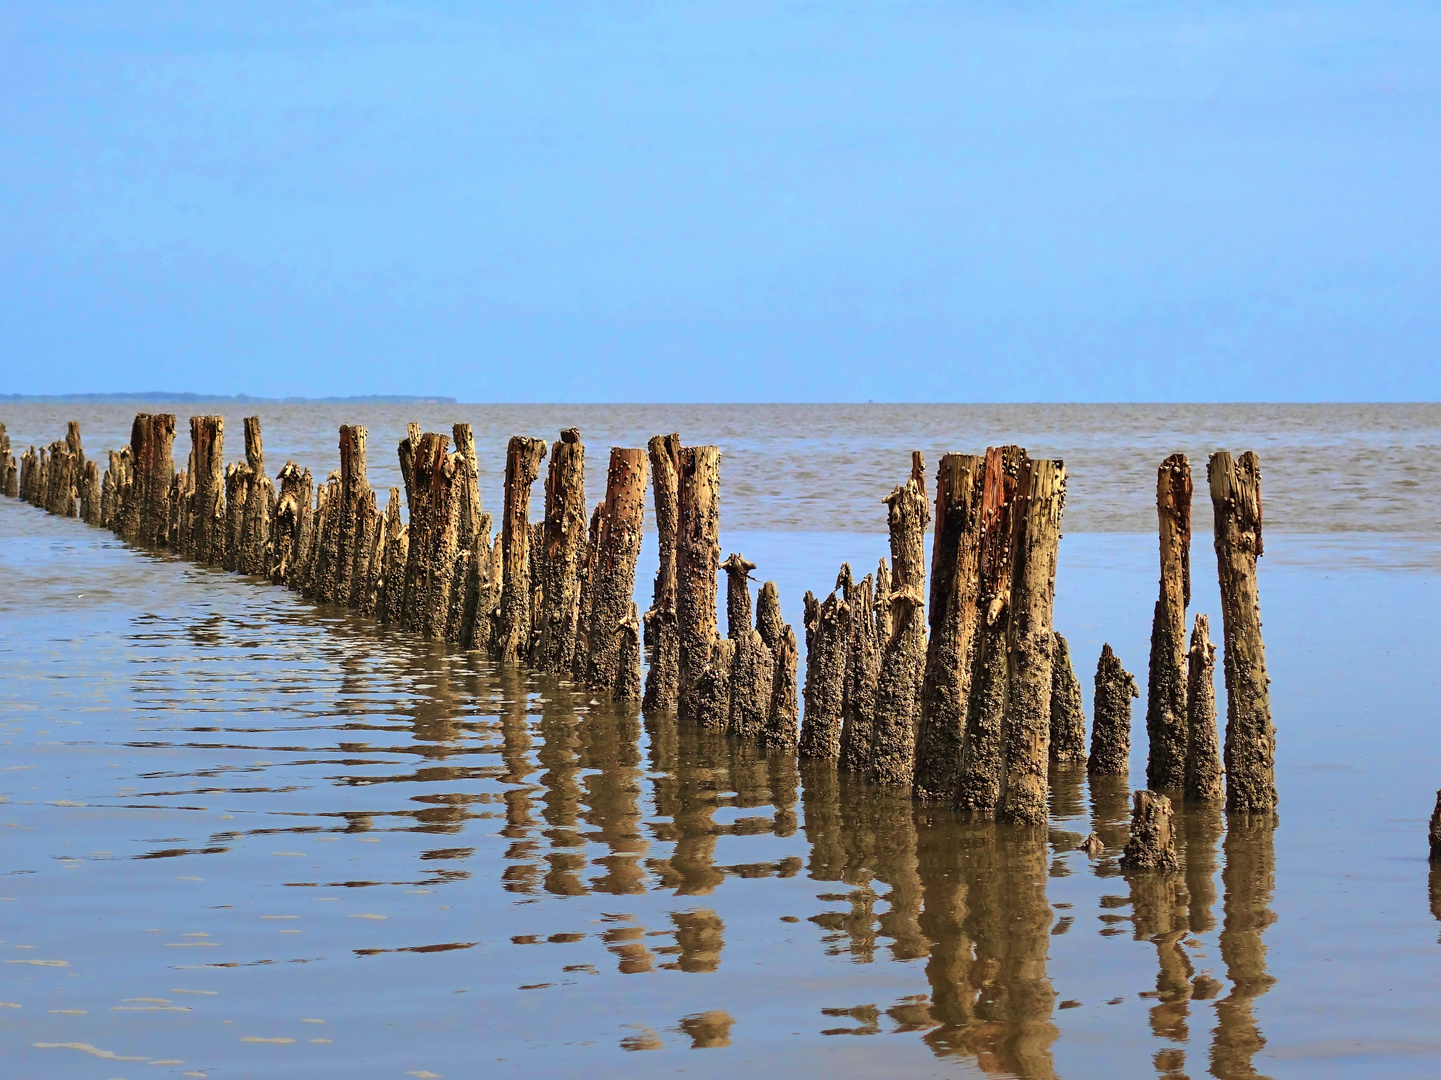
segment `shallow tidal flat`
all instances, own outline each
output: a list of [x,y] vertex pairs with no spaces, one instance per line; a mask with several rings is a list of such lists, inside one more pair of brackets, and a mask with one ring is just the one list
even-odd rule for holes
[[[1129,789],[1145,786],[1144,703],[1136,703],[1129,784],[1054,773],[1049,837],[975,823],[868,788],[833,768],[609,704],[557,681],[444,649],[254,581],[128,548],[110,534],[0,498],[0,1053],[13,1077],[614,1075],[619,1074],[894,1076],[1434,1076],[1441,1067],[1441,885],[1427,866],[1426,823],[1441,777],[1437,748],[1435,409],[1176,414],[1169,429],[1134,411],[1088,414],[1086,431],[1043,412],[964,416],[959,436],[813,412],[655,415],[487,412],[495,432],[546,435],[577,422],[593,457],[663,429],[722,444],[723,551],[742,550],[779,589],[793,626],[804,590],[826,591],[842,558],[865,572],[887,548],[880,497],[908,470],[907,445],[973,450],[1011,437],[1065,457],[1072,472],[1054,611],[1085,687],[1104,641],[1143,682],[1157,577],[1153,469],[1170,450],[1258,449],[1266,475],[1267,537],[1259,577],[1278,743],[1279,813],[1274,821],[1187,807],[1178,816],[1181,875],[1123,874]],[[370,423],[375,473],[391,466],[387,422],[364,407],[266,414],[271,458],[328,470],[338,421]],[[1219,615],[1208,500],[1197,498],[1191,611]],[[14,445],[53,439],[76,408],[6,407]],[[121,443],[135,409],[106,406],[82,424],[92,454]],[[426,423],[475,420],[482,459],[499,473],[476,407],[453,406]],[[636,590],[646,604],[656,552],[648,537]],[[1107,845],[1098,857],[1075,848],[1094,829]],[[782,465],[772,480],[757,463],[773,452]]]

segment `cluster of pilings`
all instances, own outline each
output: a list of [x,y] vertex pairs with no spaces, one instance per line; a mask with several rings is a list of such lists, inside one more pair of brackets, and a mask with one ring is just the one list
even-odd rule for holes
[[[1062,461],[1031,458],[1022,447],[1004,445],[980,455],[947,454],[937,470],[927,634],[922,534],[930,515],[921,454],[913,454],[911,476],[886,499],[892,559],[857,583],[847,563],[824,602],[806,594],[807,673],[800,752],[927,800],[1014,822],[1038,824],[1047,820],[1048,768],[1083,763],[1094,775],[1125,774],[1129,768],[1131,702],[1140,692],[1107,644],[1096,670],[1095,715],[1088,755],[1080,688],[1065,640],[1051,625],[1066,476]],[[1198,616],[1188,649],[1184,633],[1190,592],[1190,467],[1184,455],[1171,455],[1157,471],[1162,574],[1153,627],[1147,718],[1150,752],[1147,797],[1136,804],[1148,823],[1169,812],[1171,796],[1207,802],[1225,794],[1228,809],[1255,811],[1275,808],[1274,747],[1256,585],[1256,561],[1261,553],[1260,470],[1253,452],[1236,459],[1222,451],[1209,461],[1223,617],[1228,705],[1224,773],[1218,744],[1213,677],[1215,651],[1205,615]]]
[[[174,469],[175,415],[140,414],[100,478],[72,420],[64,440],[23,454],[18,473],[0,425],[0,489],[56,514],[82,518],[140,546],[166,548],[202,565],[265,577],[320,603],[333,603],[425,637],[557,674],[647,708],[676,710],[683,720],[832,762],[879,785],[1011,823],[1043,824],[1048,816],[1049,768],[1084,763],[1095,776],[1127,772],[1135,681],[1106,644],[1098,661],[1089,755],[1080,690],[1066,642],[1051,624],[1066,487],[1065,465],[1009,445],[940,459],[932,509],[921,453],[913,453],[910,476],[885,499],[891,556],[857,583],[847,563],[824,601],[805,594],[806,673],[798,696],[796,637],[782,617],[775,582],[762,584],[752,610],[750,561],[738,552],[720,559],[720,449],[682,446],[678,434],[655,436],[646,449],[612,448],[604,497],[587,516],[581,434],[569,428],[550,446],[542,519],[530,521],[530,494],[548,450],[544,440],[517,436],[508,443],[500,534],[482,509],[471,426],[456,423],[450,437],[411,426],[397,449],[405,490],[391,488],[383,512],[366,476],[367,430],[354,424],[339,430],[340,468],[320,483],[293,461],[267,477],[258,417],[244,420],[245,460],[226,465],[222,417],[192,417],[187,468]],[[1210,802],[1224,794],[1229,810],[1268,811],[1275,808],[1274,749],[1255,572],[1262,551],[1260,473],[1256,455],[1220,452],[1208,461],[1221,596],[1228,709],[1223,760],[1215,725],[1214,658],[1207,618],[1198,614],[1187,646],[1192,482],[1185,455],[1171,455],[1157,470],[1161,576],[1153,623],[1147,700],[1148,790],[1135,809],[1147,835],[1164,833],[1171,796]],[[633,600],[649,461],[660,555],[651,608],[641,617]],[[726,572],[727,633],[719,633],[716,603],[720,571]],[[934,520],[928,615],[924,534]],[[642,642],[650,665],[641,685]]]

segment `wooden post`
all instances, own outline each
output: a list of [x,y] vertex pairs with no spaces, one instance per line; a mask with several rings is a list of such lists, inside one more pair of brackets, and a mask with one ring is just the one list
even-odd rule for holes
[[1062,766],[1085,762],[1087,757],[1084,706],[1080,684],[1072,665],[1068,643],[1062,635],[1053,631],[1052,676],[1050,715],[1050,760],[1053,765]]
[[1094,715],[1090,756],[1088,760],[1088,773],[1095,775],[1120,775],[1128,772],[1131,722],[1131,700],[1140,697],[1133,675],[1125,670],[1108,643],[1103,645],[1095,676]]
[[10,439],[4,425],[0,423],[0,493],[11,498],[17,498],[19,494],[18,474],[15,460],[12,453]]
[[1008,625],[1008,641],[1010,658],[1009,693],[1004,728],[1006,760],[999,812],[1003,820],[1033,825],[1045,824],[1048,818],[1050,707],[1053,680],[1052,661],[1052,618],[1061,522],[1066,496],[1066,474],[1063,461],[1051,459],[1028,459],[1022,480],[1024,499],[1018,510],[1014,579]]
[[1221,763],[1217,731],[1214,684],[1215,648],[1209,637],[1208,616],[1197,614],[1187,659],[1187,687],[1188,735],[1184,779],[1184,798],[1190,802],[1202,802],[1220,799],[1223,793]]
[[[457,422],[453,426],[454,450],[452,455],[455,471],[454,484],[457,516],[456,555],[450,595],[450,610],[445,635],[447,642],[459,643],[466,627],[465,614],[469,593],[469,583],[474,574],[478,533],[484,517],[479,487],[479,465],[475,447],[472,425]],[[484,539],[486,562],[489,558],[488,518],[486,518],[487,534]]]
[[620,675],[623,628],[633,603],[636,564],[642,540],[645,501],[646,453],[639,449],[615,447],[611,451],[607,476],[606,494],[588,617],[588,639],[587,684],[598,690],[614,690]]
[[783,625],[778,645],[773,651],[773,677],[771,699],[763,739],[767,745],[780,748],[794,748],[797,742],[799,710],[797,690],[798,649],[795,635],[790,625]]
[[[807,627],[808,650],[806,676],[803,693],[805,703],[798,749],[800,756],[834,761],[839,759],[843,724],[844,695],[853,612],[851,605],[837,590],[833,592],[817,607],[809,593]],[[843,566],[843,577],[849,582],[849,566]],[[854,617],[867,617],[867,613],[854,613]]]
[[719,550],[720,450],[713,446],[681,448],[678,487],[679,525],[677,543],[677,581],[676,604],[678,634],[679,714],[682,719],[698,721],[700,704],[697,688],[712,659],[713,647],[717,638],[716,604]]
[[147,547],[166,546],[168,538],[169,509],[168,505],[172,476],[174,472],[172,450],[175,431],[175,418],[173,414],[138,414],[133,424],[130,443],[134,473],[131,493],[122,524],[123,538]]
[[654,584],[652,607],[644,615],[645,642],[649,650],[650,664],[646,679],[644,709],[673,709],[677,707],[679,694],[679,642],[677,622],[677,547],[679,539],[679,478],[681,446],[678,434],[652,436],[648,444],[659,552],[659,562]]
[[378,620],[384,624],[400,625],[402,619],[409,545],[409,530],[400,513],[399,489],[391,488],[386,513],[384,566],[376,604]]
[[[100,483],[97,465],[94,460],[88,459],[84,461],[79,485],[80,515],[87,525],[96,526],[100,525]],[[0,462],[2,468],[4,462]]]
[[720,566],[726,572],[727,586],[727,638],[738,639],[753,627],[751,602],[749,589],[750,573],[757,566],[738,553],[732,553]]
[[766,730],[773,695],[775,678],[774,656],[757,630],[749,628],[730,640],[734,646],[730,679],[729,717],[726,728],[731,734],[746,738],[761,738]]
[[504,512],[502,521],[503,581],[496,633],[495,653],[502,663],[514,663],[528,656],[531,648],[530,633],[533,625],[528,511],[531,487],[538,475],[539,465],[546,453],[546,444],[540,439],[515,436],[509,442],[506,465]]
[[1214,510],[1214,529],[1223,618],[1224,666],[1228,708],[1225,747],[1226,809],[1248,811],[1272,810],[1278,803],[1274,772],[1275,732],[1271,717],[1257,582],[1257,561],[1263,553],[1261,475],[1258,457],[1248,450],[1238,461],[1224,451],[1212,455],[1208,463],[1208,479]]
[[336,470],[330,473],[320,491],[314,521],[314,534],[304,587],[304,596],[321,603],[326,595],[334,596],[334,578],[338,552],[339,518],[343,493],[341,474]]
[[584,683],[587,677],[590,633],[590,615],[597,575],[600,539],[605,519],[605,503],[603,498],[597,503],[590,518],[585,551],[580,577],[580,594],[578,619],[577,643],[572,671],[574,680]]
[[367,608],[373,606],[370,600],[371,562],[375,549],[376,534],[383,528],[383,520],[378,513],[376,492],[367,485],[357,500],[352,520],[353,526],[351,538],[352,556],[343,601],[348,608],[362,614],[368,614]]
[[939,462],[936,487],[927,659],[922,691],[913,794],[917,799],[949,802],[955,797],[960,777],[979,620],[978,602],[981,500],[984,487],[984,458],[978,455],[945,454]]
[[1153,790],[1174,790],[1184,787],[1187,736],[1186,685],[1186,611],[1190,597],[1190,562],[1192,482],[1190,464],[1183,453],[1170,455],[1158,469],[1157,494],[1160,546],[1160,590],[1154,613],[1150,650],[1146,722],[1149,746],[1147,784]]
[[[269,546],[270,558],[268,573],[271,580],[278,584],[288,584],[301,552],[302,525],[308,513],[313,495],[313,481],[308,469],[303,471],[292,462],[287,462],[278,475],[280,491],[272,521],[272,534]],[[199,491],[192,498],[198,502]],[[192,432],[196,423],[192,419]],[[192,538],[192,551],[196,543]]]
[[245,466],[232,463],[226,467],[224,477],[225,501],[224,550],[220,565],[226,570],[233,572],[237,570],[246,499],[248,494],[248,471]]
[[849,640],[846,647],[839,762],[842,769],[867,775],[872,765],[876,719],[876,696],[880,677],[882,641],[878,626],[879,619],[873,593],[873,578],[868,574],[859,584],[843,590],[843,595],[848,593],[851,615],[849,623]]
[[208,560],[212,542],[211,531],[217,504],[224,498],[224,419],[219,416],[198,416],[190,418],[192,482],[194,493],[191,497],[189,541],[185,553],[191,560],[204,565]]
[[920,698],[926,658],[924,536],[930,512],[924,486],[924,463],[919,452],[912,453],[912,477],[887,497],[892,580],[885,602],[890,636],[881,640],[881,666],[877,684],[870,775],[879,784],[909,788],[914,775],[915,738],[920,716]]
[[1430,819],[1429,828],[1429,861],[1433,863],[1441,862],[1441,790],[1438,790],[1436,804]]
[[415,629],[425,638],[444,641],[450,616],[450,592],[453,585],[458,554],[459,510],[456,488],[456,465],[444,435],[428,433],[422,437],[417,460],[417,481],[429,483],[429,495],[426,502],[429,518],[426,531],[427,550],[424,554],[424,573],[417,583],[420,592]]
[[568,673],[572,670],[579,628],[581,580],[586,554],[586,504],[584,484],[584,447],[577,428],[561,430],[560,438],[552,444],[545,490],[545,514],[543,526],[544,562],[542,566],[542,588],[543,608],[539,616],[540,634],[535,663],[540,670],[553,673]]
[[267,550],[276,500],[275,489],[265,470],[260,420],[258,415],[244,418],[245,449],[247,470],[247,489],[237,566],[239,572],[247,574],[263,574],[267,572],[269,558]]
[[612,695],[613,700],[622,702],[639,701],[642,695],[641,670],[641,640],[640,617],[636,604],[631,600],[629,610],[621,624],[619,634],[619,664]]
[[1020,477],[1027,455],[1019,446],[989,447],[985,457],[981,510],[978,601],[979,621],[975,664],[960,779],[956,791],[956,807],[985,814],[994,812],[999,802],[1004,764],[1003,723],[1008,694],[1007,630],[1013,577],[1015,525]]
[[1133,870],[1158,870],[1173,871],[1181,869],[1174,842],[1172,803],[1167,796],[1151,790],[1142,790],[1134,793],[1130,836],[1120,860],[1121,867]]

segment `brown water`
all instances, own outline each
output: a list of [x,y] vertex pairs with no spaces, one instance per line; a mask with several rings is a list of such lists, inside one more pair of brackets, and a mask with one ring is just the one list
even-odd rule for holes
[[[1184,875],[1123,875],[1127,787],[1056,774],[1049,837],[958,821],[784,755],[601,703],[563,684],[439,649],[272,587],[127,548],[110,535],[3,498],[0,505],[0,1017],[4,1077],[642,1075],[969,1076],[1434,1076],[1441,1067],[1441,881],[1426,865],[1425,825],[1441,775],[1438,759],[1434,533],[1270,535],[1261,581],[1279,744],[1280,817],[1257,819],[1190,810],[1183,817]],[[1142,675],[1157,574],[1152,536],[1074,530],[1063,543],[1055,619],[1083,665],[1108,641]],[[865,566],[885,549],[877,514],[845,531],[728,530],[787,599],[828,584],[842,556]],[[1214,558],[1198,538],[1193,611],[1216,613]],[[1403,457],[1432,434],[1375,432],[1345,443],[1359,461],[1367,438]],[[766,518],[728,485],[726,521]],[[1145,736],[1138,707],[1130,780],[1144,781]],[[1156,456],[1149,443],[1127,451],[1126,470],[1144,474]],[[1096,859],[1073,848],[1094,827],[1108,846]],[[1390,505],[1385,484],[1355,500]]]

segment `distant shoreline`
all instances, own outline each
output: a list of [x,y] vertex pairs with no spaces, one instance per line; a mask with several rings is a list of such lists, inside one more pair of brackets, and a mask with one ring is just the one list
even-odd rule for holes
[[370,395],[311,397],[300,396],[282,397],[267,397],[242,394],[232,395],[153,391],[143,392],[56,394],[0,394],[0,402],[117,402],[134,401],[165,402],[219,402],[296,404],[300,403],[459,404],[458,399],[452,397],[424,395]]

